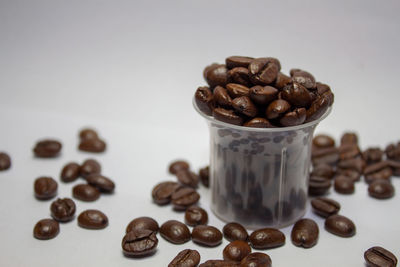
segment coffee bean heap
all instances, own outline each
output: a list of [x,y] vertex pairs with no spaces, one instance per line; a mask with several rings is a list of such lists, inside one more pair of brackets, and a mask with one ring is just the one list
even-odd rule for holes
[[328,85],[316,81],[312,74],[300,69],[290,69],[290,77],[280,72],[281,65],[278,59],[270,57],[262,58],[255,58],[239,56],[226,57],[225,64],[212,64],[204,69],[203,75],[209,86],[203,86],[198,88],[195,93],[195,101],[199,109],[207,115],[212,116],[217,120],[236,125],[242,125],[248,127],[268,128],[275,127],[286,127],[298,125],[315,120],[322,116],[333,103],[334,96]]

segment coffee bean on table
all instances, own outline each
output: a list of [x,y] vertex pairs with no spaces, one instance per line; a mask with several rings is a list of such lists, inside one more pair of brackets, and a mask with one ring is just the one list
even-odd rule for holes
[[64,222],[71,221],[74,217],[76,209],[76,206],[73,200],[69,198],[65,198],[61,199],[59,198],[53,202],[52,203],[50,207],[52,217],[56,220],[60,222]]
[[230,222],[232,223],[227,223],[223,228],[223,234],[225,238],[226,239],[231,242],[237,240],[247,241],[248,239],[248,234],[246,229],[240,224],[235,222]]
[[154,232],[158,232],[159,228],[158,222],[149,217],[140,217],[133,219],[128,225],[125,232],[127,233],[131,231],[150,230]]
[[299,219],[294,225],[291,232],[291,238],[292,242],[295,246],[307,248],[310,248],[316,245],[319,235],[319,229],[317,224],[313,220],[309,219]]
[[93,129],[87,128],[83,129],[82,129],[79,134],[80,139],[98,139],[99,137],[97,131]]
[[48,158],[57,157],[59,154],[62,148],[62,144],[58,141],[50,139],[45,139],[47,140],[42,140],[36,143],[35,147],[34,147],[33,151],[36,157],[44,158]]
[[240,264],[241,267],[270,267],[272,266],[272,262],[270,257],[267,254],[259,252],[255,252],[251,253],[243,259],[242,260]]
[[85,178],[92,174],[100,174],[101,172],[101,166],[99,162],[93,159],[88,159],[84,161],[80,168],[80,175]]
[[102,140],[98,138],[93,138],[91,139],[82,139],[78,147],[79,150],[87,152],[98,153],[104,152],[106,149],[106,143]]
[[173,192],[171,196],[171,200],[175,210],[179,211],[183,211],[187,209],[188,207],[193,205],[197,203],[200,198],[200,196],[193,188],[189,187],[179,187]]
[[375,267],[395,267],[397,264],[397,259],[395,255],[386,249],[382,247],[378,246],[376,246],[369,248],[364,254],[364,258],[368,266]]
[[312,196],[318,196],[326,194],[329,190],[331,186],[331,180],[325,177],[319,176],[311,176],[309,181],[308,194]]
[[336,171],[337,175],[342,175],[346,176],[351,179],[355,182],[359,181],[361,176],[362,175],[358,172],[354,170],[350,169],[337,169]]
[[333,147],[328,147],[326,148],[314,149],[313,147],[312,152],[312,161],[313,165],[325,164],[334,165],[338,162],[339,158],[339,151],[337,148]]
[[37,239],[42,240],[46,240],[51,239],[57,236],[59,232],[59,223],[56,221],[52,219],[41,219],[35,226],[33,232],[34,237]]
[[239,267],[241,263],[233,261],[217,260],[209,260],[199,265],[199,267]]
[[366,165],[364,160],[360,157],[355,157],[357,158],[351,158],[343,160],[340,160],[337,166],[338,168],[343,169],[352,169],[360,173],[362,173]]
[[157,248],[158,240],[156,236],[156,232],[150,230],[142,229],[144,230],[132,231],[128,232],[123,238],[121,245],[124,255],[130,257],[139,257],[148,256],[154,254]]
[[204,86],[205,87],[200,87],[196,90],[195,95],[195,101],[197,106],[201,111],[207,115],[211,115],[214,108],[214,104],[213,95],[210,89],[209,88]]
[[[339,157],[341,161],[345,160],[354,159],[361,161],[363,163],[362,167],[365,167],[365,163],[361,155],[361,151],[357,144],[345,144],[344,145],[340,145],[338,149],[339,151]],[[350,165],[355,165],[355,163],[350,163],[350,164],[349,168],[353,167]],[[349,164],[348,161],[347,164]]]
[[379,147],[371,147],[362,152],[362,156],[365,161],[368,165],[374,163],[380,162],[382,160],[384,153]]
[[388,164],[392,169],[393,176],[400,176],[400,161],[391,160],[387,160]]
[[277,247],[282,246],[285,244],[285,236],[280,230],[272,228],[263,228],[253,232],[250,236],[249,239],[251,246],[255,249],[265,249]]
[[34,185],[35,198],[42,200],[47,200],[52,198],[56,196],[57,194],[58,183],[52,178],[50,177],[40,177],[35,180]]
[[82,201],[89,202],[95,201],[96,200],[100,197],[100,193],[98,189],[90,185],[86,184],[77,184],[79,185],[75,185],[72,190],[73,197]]
[[209,247],[214,247],[219,245],[222,241],[222,233],[216,227],[203,225],[198,225],[193,228],[192,232],[192,236],[193,242],[194,242],[201,245]]
[[177,172],[175,174],[179,182],[184,185],[194,188],[195,188],[198,186],[199,180],[199,176],[193,172],[189,170],[181,170]]
[[388,161],[380,161],[382,162],[375,163],[368,166],[364,169],[364,177],[366,182],[369,183],[376,179],[388,179],[392,176],[393,172],[391,167],[390,166]]
[[242,125],[244,120],[243,119],[242,117],[236,114],[233,110],[229,110],[222,108],[215,108],[213,111],[213,115],[215,119],[226,123],[237,125]]
[[356,227],[353,221],[348,218],[344,216],[335,214],[328,217],[325,221],[325,229],[329,232],[335,235],[342,237],[351,237],[355,235],[356,233]]
[[353,144],[357,145],[358,143],[358,137],[356,133],[351,132],[347,132],[342,135],[340,143],[342,145],[349,144]]
[[168,267],[197,267],[200,261],[200,255],[198,251],[189,249],[182,250],[184,251],[179,252],[177,256],[169,263]]
[[330,215],[337,214],[339,211],[341,206],[338,202],[332,199],[324,197],[319,197],[312,200],[311,199],[311,204],[313,208],[314,213],[321,216],[325,218],[329,217]]
[[169,181],[165,181],[158,184],[153,188],[152,193],[152,197],[154,202],[159,205],[165,205],[171,202],[171,198],[173,193],[180,187],[183,187],[176,182]]
[[396,161],[400,161],[400,142],[396,143],[398,144],[389,144],[385,149],[385,153],[388,159],[394,160]]
[[335,177],[334,186],[335,191],[341,194],[350,194],[354,193],[355,190],[354,181],[350,178],[343,175],[340,175]]
[[238,67],[242,67],[247,68],[250,63],[254,58],[245,56],[231,56],[227,58],[226,57],[225,63],[226,61],[226,66],[228,69],[232,69]]
[[82,211],[78,217],[78,225],[83,228],[90,229],[103,229],[108,226],[108,217],[102,212],[98,210],[92,209]]
[[190,226],[203,225],[207,224],[208,220],[208,216],[207,212],[203,209],[197,206],[192,206],[185,210],[185,223]]
[[314,137],[312,142],[313,146],[318,147],[316,148],[321,148],[334,147],[335,145],[335,141],[331,136],[323,134],[319,134]]
[[74,162],[70,162],[63,167],[60,177],[63,182],[70,182],[74,181],[79,177],[80,173],[80,165]]
[[393,197],[395,189],[394,188],[390,181],[383,179],[376,179],[370,183],[368,189],[369,195],[372,197],[379,199],[387,199]]
[[200,180],[203,185],[208,188],[209,186],[209,166],[207,166],[205,167],[201,169],[200,168],[199,174]]
[[10,168],[11,164],[11,160],[9,156],[9,155],[4,152],[0,152],[0,171],[6,170]]
[[224,248],[223,252],[223,256],[224,260],[240,261],[245,257],[251,253],[251,248],[248,244],[247,242],[241,240],[237,240],[230,243]]
[[188,162],[184,160],[177,160],[171,163],[170,164],[168,170],[169,168],[169,173],[174,174],[182,170],[189,170],[190,166]]
[[320,164],[315,166],[314,166],[312,171],[310,175],[313,176],[320,176],[325,177],[330,179],[335,175],[335,171],[333,167],[331,165],[327,164]]
[[114,190],[115,186],[114,182],[110,179],[106,177],[99,174],[92,174],[86,177],[86,181],[91,185],[97,188],[100,192],[107,193],[112,193]]
[[168,241],[175,244],[182,244],[187,242],[191,239],[191,235],[188,227],[184,224],[178,221],[174,220],[169,220],[162,224],[159,231],[161,236]]

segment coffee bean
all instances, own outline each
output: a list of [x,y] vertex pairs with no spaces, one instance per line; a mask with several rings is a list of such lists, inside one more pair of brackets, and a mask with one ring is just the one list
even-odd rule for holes
[[154,202],[159,205],[164,205],[170,203],[172,194],[180,187],[181,187],[178,183],[169,181],[165,181],[167,182],[162,182],[158,184],[153,188],[152,193],[152,197]]
[[368,188],[369,195],[372,197],[379,199],[387,199],[393,197],[395,189],[394,188],[390,181],[383,179],[374,179],[376,180],[372,181]]
[[185,220],[186,224],[191,225],[189,226],[203,225],[207,224],[208,220],[208,216],[207,212],[203,209],[199,207],[195,206],[190,206],[185,212]]
[[316,89],[316,82],[314,76],[309,73],[305,71],[297,69],[294,70],[296,70],[295,72],[291,72],[292,80],[297,83],[301,84],[303,86],[308,89]]
[[355,235],[356,233],[356,227],[354,223],[351,220],[344,216],[335,214],[328,217],[325,221],[325,229],[329,232],[335,235],[342,237],[351,237]]
[[175,174],[179,182],[183,185],[189,186],[190,187],[195,188],[198,186],[199,180],[199,176],[193,172],[189,170],[181,170],[176,173]]
[[98,153],[104,152],[106,149],[106,143],[102,140],[98,138],[94,139],[82,139],[78,147],[79,150],[87,152]]
[[192,237],[193,241],[194,242],[201,245],[209,247],[214,247],[219,245],[222,241],[222,233],[216,228],[212,226],[200,225],[193,227],[192,233]]
[[292,82],[292,78],[286,75],[281,72],[279,72],[276,79],[274,86],[278,89],[282,90],[283,88]]
[[156,232],[149,230],[144,229],[137,231],[131,231],[126,234],[123,239],[121,244],[124,255],[130,257],[139,257],[148,256],[155,253],[158,244],[158,240],[156,236]]
[[98,189],[90,185],[86,184],[77,184],[79,185],[75,185],[72,190],[73,197],[82,201],[89,202],[95,201],[96,200],[100,197],[100,193]]
[[395,267],[397,264],[397,259],[395,255],[389,251],[382,247],[376,246],[369,248],[364,254],[364,258],[367,263],[368,266],[373,267]]
[[199,267],[239,267],[240,265],[240,263],[234,261],[216,260],[209,260],[199,265]]
[[354,193],[355,189],[354,182],[351,178],[341,175],[335,177],[334,186],[335,191],[341,194],[350,194]]
[[328,178],[319,176],[311,176],[309,181],[308,194],[312,196],[318,196],[326,194],[329,190],[331,186],[331,182]]
[[231,105],[232,100],[226,89],[220,86],[216,86],[213,93],[213,98],[215,103],[222,107],[229,108]]
[[218,85],[222,86],[226,86],[228,80],[227,69],[225,65],[221,64],[213,64],[207,67],[206,67],[203,73],[206,81],[212,89],[213,88]]
[[267,254],[259,252],[255,252],[251,253],[243,259],[242,260],[240,264],[241,267],[270,267],[272,266],[272,262],[270,257]]
[[56,196],[57,194],[58,183],[52,178],[50,177],[40,177],[35,180],[34,185],[35,198],[42,200],[47,200],[52,198]]
[[247,241],[248,237],[248,234],[246,230],[241,224],[233,222],[226,224],[223,228],[223,234],[225,238],[226,239],[231,242],[237,240]]
[[0,171],[6,170],[10,168],[11,164],[11,160],[8,154],[4,153],[5,152],[0,152]]
[[400,161],[391,160],[387,160],[389,167],[391,167],[393,175],[396,176],[400,176]]
[[232,107],[239,113],[249,117],[253,117],[257,115],[257,108],[252,102],[249,97],[245,96],[241,96],[243,97],[238,97],[233,99],[232,102]]
[[307,109],[306,123],[312,121],[316,120],[322,116],[327,110],[328,108],[332,103],[330,98],[332,97],[332,96],[325,93],[323,95],[317,96],[317,97],[312,103],[309,109]]
[[291,233],[291,237],[292,243],[296,246],[307,248],[310,248],[316,245],[317,241],[318,241],[319,231],[318,225],[313,220],[309,219],[301,219],[295,223],[292,229]]
[[237,67],[228,71],[228,79],[229,83],[233,83],[240,84],[247,86],[251,86],[252,84],[250,80],[249,73],[248,69],[244,67]]
[[326,164],[320,164],[315,166],[314,166],[312,171],[310,175],[313,176],[320,176],[325,177],[329,179],[331,179],[335,174],[334,168],[330,165]]
[[251,246],[255,249],[265,249],[277,247],[282,246],[285,244],[285,236],[282,232],[277,229],[271,228],[264,228],[255,231],[251,234],[249,238]]
[[74,181],[79,177],[80,173],[80,165],[74,162],[70,162],[63,167],[60,177],[63,182],[70,182]]
[[340,169],[340,168],[336,170],[337,175],[342,175],[346,176],[351,179],[355,182],[359,181],[361,176],[362,175],[358,172],[354,170],[350,169]]
[[328,148],[323,148],[317,149],[313,148],[312,151],[312,161],[313,165],[325,164],[334,165],[338,162],[339,158],[339,152],[337,148],[333,147],[326,147]]
[[324,94],[323,93],[331,91],[330,87],[328,85],[318,82],[316,82],[317,93],[320,95]]
[[159,226],[157,222],[153,219],[149,217],[139,217],[134,219],[128,224],[128,225],[126,229],[126,233],[133,231],[150,230],[157,233],[159,229]]
[[286,127],[299,125],[303,123],[305,121],[306,117],[306,109],[304,108],[297,108],[292,111],[285,114],[284,114],[280,120],[280,123],[281,125]]
[[34,237],[37,239],[42,240],[46,240],[51,239],[57,236],[59,232],[59,224],[57,221],[50,219],[41,219],[35,226],[33,232]]
[[80,168],[80,175],[85,178],[92,174],[100,174],[101,170],[101,166],[100,163],[93,159],[88,159],[84,161]]
[[268,120],[264,118],[256,117],[246,122],[243,126],[247,127],[262,128],[274,128],[275,126],[271,124]]
[[76,209],[76,206],[73,200],[69,198],[65,198],[61,199],[59,198],[53,202],[50,207],[52,217],[56,220],[60,222],[66,222],[71,221],[74,217]]
[[195,250],[186,249],[180,252],[179,252],[177,256],[169,263],[168,267],[197,267],[200,261],[200,256],[199,252]]
[[[362,161],[364,161],[361,156],[361,152],[358,146],[359,145],[348,144],[344,144],[346,145],[342,145],[338,148],[339,150],[339,157],[342,162],[342,160],[355,159],[359,159]],[[365,166],[365,163],[364,164]]]
[[200,198],[200,196],[193,188],[187,187],[180,187],[175,190],[171,196],[172,204],[174,205],[174,209],[178,211],[182,211],[187,209],[188,207],[197,203]]
[[266,105],[276,99],[279,91],[275,88],[271,86],[261,86],[257,85],[250,88],[250,99],[255,103],[259,105]]
[[95,187],[101,192],[108,193],[112,193],[114,190],[115,186],[114,182],[110,179],[106,177],[99,174],[90,174],[86,179],[87,183]]
[[223,256],[224,260],[240,261],[244,258],[251,253],[251,248],[248,244],[247,242],[241,240],[237,240],[230,243],[224,248],[223,252]]
[[285,113],[290,110],[290,104],[286,101],[282,99],[277,99],[279,100],[275,100],[269,104],[266,110],[266,118],[269,119],[275,119],[279,117]]
[[198,108],[205,114],[210,116],[214,107],[213,95],[211,91],[208,87],[200,87],[196,90],[195,97],[195,101]]
[[160,228],[160,233],[163,238],[172,243],[177,244],[182,244],[187,242],[191,239],[191,235],[188,227],[184,224],[178,221],[174,220],[169,220],[162,224]]
[[254,58],[250,57],[242,56],[231,56],[227,58],[226,58],[225,62],[228,69],[232,69],[238,67],[243,67],[247,68],[250,63]]
[[378,147],[371,147],[362,152],[362,157],[367,164],[368,165],[379,162],[382,160],[384,152]]
[[322,134],[319,134],[314,137],[312,142],[313,146],[314,146],[318,148],[323,148],[334,147],[335,145],[335,141],[331,136]]
[[216,120],[217,120],[231,124],[238,125],[242,125],[243,123],[243,118],[238,115],[232,110],[227,110],[223,108],[215,108],[213,111],[213,115]]
[[314,213],[323,217],[326,218],[330,216],[338,213],[340,209],[340,204],[336,201],[335,200],[323,197],[319,197],[312,200],[311,199],[311,204],[313,208]]
[[362,173],[366,165],[364,160],[360,157],[356,157],[358,158],[352,158],[344,160],[340,160],[337,166],[338,168],[343,169],[352,169],[360,173]]
[[234,83],[230,83],[226,85],[226,89],[231,98],[235,98],[243,96],[250,96],[250,89],[246,86],[239,84]]
[[189,170],[190,166],[188,162],[184,160],[178,160],[171,162],[168,168],[170,174],[175,174],[179,171],[184,170]]
[[36,157],[44,158],[48,158],[57,157],[62,149],[62,145],[59,141],[48,139],[45,140],[42,140],[36,143],[35,147],[34,147],[33,151]]
[[306,108],[310,106],[312,101],[312,98],[307,88],[296,82],[293,82],[284,87],[281,94],[282,98],[283,99],[289,102],[292,106],[297,107],[301,107]]
[[99,137],[97,131],[93,129],[87,128],[83,129],[82,129],[79,134],[80,139],[98,139]]
[[358,137],[356,133],[351,132],[347,132],[342,135],[340,143],[342,145],[348,144],[357,145],[358,143]]
[[108,219],[106,215],[102,212],[98,210],[92,209],[82,211],[78,217],[78,225],[83,228],[90,229],[103,229],[107,227],[108,225]]
[[274,58],[258,58],[251,61],[248,67],[251,81],[255,84],[263,85],[267,85],[272,83],[275,81],[280,70],[280,64],[278,60]]
[[199,174],[200,180],[204,186],[208,188],[209,186],[209,166],[207,166],[205,167],[201,169],[200,168]]

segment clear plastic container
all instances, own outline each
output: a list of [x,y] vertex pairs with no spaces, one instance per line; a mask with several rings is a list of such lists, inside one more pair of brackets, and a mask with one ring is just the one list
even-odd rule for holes
[[233,125],[216,120],[211,116],[207,116],[199,110],[193,99],[193,104],[198,113],[202,115],[207,121],[210,133],[210,185],[212,192],[211,208],[215,215],[226,222],[238,222],[250,229],[255,229],[263,227],[270,227],[281,228],[293,224],[306,213],[306,205],[313,133],[318,123],[330,113],[331,107],[317,120],[297,126],[280,128],[253,128]]

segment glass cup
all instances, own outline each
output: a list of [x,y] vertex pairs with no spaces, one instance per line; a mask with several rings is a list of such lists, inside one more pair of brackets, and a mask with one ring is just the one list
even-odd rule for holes
[[226,222],[237,222],[250,229],[255,229],[265,227],[281,228],[293,224],[306,213],[306,206],[311,155],[311,146],[314,131],[319,122],[329,115],[331,107],[317,120],[297,126],[277,128],[253,128],[233,125],[216,120],[200,111],[193,98],[193,105],[197,112],[205,118],[208,124],[210,133],[210,185],[212,192],[211,209],[217,217]]

